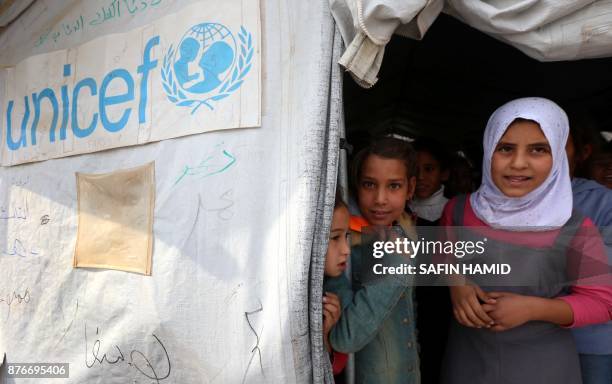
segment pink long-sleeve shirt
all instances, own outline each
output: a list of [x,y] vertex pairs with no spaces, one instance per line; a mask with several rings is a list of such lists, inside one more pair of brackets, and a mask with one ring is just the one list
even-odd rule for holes
[[[612,319],[612,277],[609,273],[605,275],[588,272],[596,268],[609,268],[605,247],[600,238],[587,235],[595,232],[595,227],[591,220],[587,218],[583,222],[570,247],[571,250],[583,250],[589,257],[581,257],[577,254],[580,265],[579,269],[584,277],[577,280],[581,283],[571,286],[570,295],[557,297],[568,303],[572,309],[574,320],[570,327],[577,327],[606,322]],[[502,239],[519,245],[538,246],[549,246],[553,244],[559,231],[548,231],[544,233],[536,233],[532,236],[525,236],[525,234],[514,236],[510,233]],[[476,216],[471,206],[469,196],[467,197],[464,212],[464,221],[463,226],[479,226],[488,227],[488,225]],[[441,226],[453,226],[453,215],[456,199],[451,199],[445,207],[440,222]],[[487,235],[493,237],[499,237],[500,231],[493,231]],[[578,245],[577,242],[584,242]]]

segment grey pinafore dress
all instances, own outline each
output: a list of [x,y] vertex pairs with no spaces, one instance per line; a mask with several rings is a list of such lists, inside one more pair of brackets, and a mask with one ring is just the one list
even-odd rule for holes
[[[442,384],[581,384],[580,365],[573,337],[570,330],[548,322],[530,322],[507,331],[499,332],[462,326],[453,319],[451,326],[442,373]],[[520,263],[513,263],[513,273],[520,273],[524,280],[538,282],[530,286],[494,286],[490,284],[478,284],[486,291],[502,291],[533,296],[553,298],[563,293],[568,278],[565,274],[567,246],[556,240],[553,246],[542,249],[533,249],[496,241],[489,238],[487,245],[487,255],[496,254],[496,249],[507,255],[509,247],[520,257]],[[562,229],[557,239],[571,239],[579,228],[584,218],[575,212]],[[454,225],[462,226],[466,196],[458,197],[453,214]],[[553,274],[543,268],[556,270]]]

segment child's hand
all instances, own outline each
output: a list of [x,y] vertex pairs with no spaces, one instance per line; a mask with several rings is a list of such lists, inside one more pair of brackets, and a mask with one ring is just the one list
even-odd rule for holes
[[490,327],[496,322],[486,313],[478,299],[490,305],[495,304],[496,300],[483,291],[480,287],[473,285],[465,285],[461,286],[450,286],[451,299],[453,306],[453,310],[456,320],[462,325],[475,328]]
[[323,304],[324,326],[324,333],[328,333],[335,324],[336,324],[340,317],[341,311],[341,305],[340,300],[338,296],[329,292],[325,292],[323,299]]
[[323,315],[324,319],[323,326],[323,333],[324,343],[328,351],[331,352],[331,347],[329,344],[328,336],[331,329],[336,324],[340,317],[341,313],[341,304],[340,300],[338,296],[332,293],[326,292],[323,298]]
[[495,321],[495,325],[491,327],[491,331],[505,331],[521,325],[532,320],[531,301],[532,297],[505,292],[490,292],[489,296],[497,300],[496,304],[485,304],[482,306],[487,313]]

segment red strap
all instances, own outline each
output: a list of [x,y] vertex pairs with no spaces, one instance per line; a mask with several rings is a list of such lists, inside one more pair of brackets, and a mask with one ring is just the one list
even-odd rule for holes
[[360,216],[355,216],[351,215],[349,223],[349,228],[353,231],[361,233],[361,228],[369,226],[369,224],[366,219]]

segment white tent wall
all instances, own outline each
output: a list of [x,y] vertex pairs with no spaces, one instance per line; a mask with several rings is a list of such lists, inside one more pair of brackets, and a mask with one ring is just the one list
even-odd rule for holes
[[[330,382],[330,368],[321,340],[323,261],[336,181],[341,123],[340,73],[337,65],[341,44],[326,1],[261,0],[262,116],[261,127],[211,132],[131,147],[0,168],[0,206],[6,210],[27,207],[27,219],[0,219],[0,358],[6,353],[6,363],[70,362],[70,377],[53,382],[80,383],[168,382],[173,383],[283,383]],[[155,161],[154,247],[151,276],[113,270],[72,268],[78,222],[75,172],[101,173],[138,166]],[[162,0],[156,10],[91,32],[72,35],[54,45],[37,44],[42,32],[59,27],[71,17],[75,8],[82,12],[108,5],[112,1],[64,2],[38,0],[0,35],[0,64],[9,67],[32,55],[75,46],[105,34],[127,31],[197,2]],[[189,176],[175,183],[185,166],[223,157],[226,152],[236,159],[232,166],[216,174]],[[3,379],[8,383],[39,383],[40,379]]]

